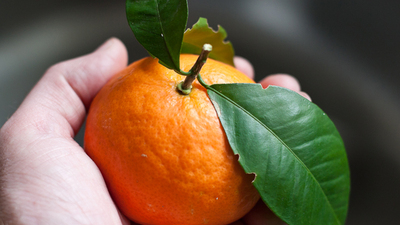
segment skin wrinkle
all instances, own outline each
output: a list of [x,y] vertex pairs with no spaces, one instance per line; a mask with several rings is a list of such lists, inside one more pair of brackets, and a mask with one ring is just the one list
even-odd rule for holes
[[[32,92],[32,96],[28,96],[27,99],[31,103],[22,104],[19,110],[14,114],[18,115],[9,119],[5,125],[14,127],[16,126],[11,124],[19,124],[23,125],[25,131],[32,128],[36,128],[30,132],[35,134],[34,130],[38,132],[37,134],[59,134],[65,137],[70,137],[74,135],[74,129],[69,125],[74,121],[80,121],[79,117],[84,116],[78,114],[80,107],[70,107],[71,113],[63,112],[62,113],[63,105],[58,99],[65,97],[56,97],[58,94],[50,95],[45,95],[35,92],[37,88],[46,88],[48,93],[57,93],[57,91],[53,91],[53,88],[46,87],[46,85],[37,85]],[[72,105],[73,100],[69,100],[70,104]],[[41,102],[37,100],[41,98]],[[73,115],[69,117],[67,114]]]
[[[47,158],[49,159],[37,161],[36,159],[28,158],[17,160],[13,160],[13,165],[7,165],[8,171],[6,174],[3,168],[1,176],[3,183],[7,177],[12,177],[15,183],[35,183],[35,181],[44,181],[42,174],[30,174],[29,172],[36,169],[31,165],[30,167],[28,163],[24,163],[24,161],[29,162],[37,162],[36,164],[42,165],[52,160],[49,157],[50,153],[54,153],[58,151],[58,149],[53,149],[52,152],[45,154],[48,156],[38,156],[37,158]],[[9,190],[13,191],[17,191],[19,186],[14,187],[12,186],[7,188],[3,185],[1,190],[3,190],[1,194],[2,203],[4,203],[4,206],[0,206],[0,212],[6,213],[5,205],[12,205],[8,203],[14,202],[18,202],[17,199],[11,200],[5,193],[5,191]],[[36,143],[33,142],[26,146],[32,147],[31,148],[37,145],[41,145],[41,142],[45,142],[47,140],[44,138],[35,141]],[[0,219],[1,218],[5,218],[5,221],[9,220],[6,218],[7,214],[10,218],[16,218],[16,216],[9,213],[11,212],[7,212],[6,215],[1,215]],[[61,156],[57,154],[52,154],[53,159],[64,157],[65,155]],[[22,190],[21,193],[28,193],[32,192],[32,189]],[[27,165],[23,167],[19,167],[19,170],[12,169],[19,166],[17,165]],[[41,191],[37,191],[32,193],[36,195],[42,193]],[[42,190],[43,185],[38,185]],[[48,176],[45,178],[53,178]],[[43,197],[48,198],[48,195]],[[23,178],[20,180],[17,178]],[[8,208],[7,211],[11,211]],[[3,156],[2,161],[4,162]],[[58,176],[52,176],[55,177],[60,177]],[[16,195],[19,196],[24,196],[22,195]],[[55,187],[56,189],[60,187]],[[12,173],[9,172],[12,171]]]
[[[59,75],[48,78],[55,81],[51,82],[47,82],[52,84],[48,93],[54,93],[51,95],[45,95],[40,99],[44,99],[48,100],[40,105],[48,109],[43,111],[53,111],[55,115],[61,115],[67,122],[66,126],[69,126],[74,131],[69,135],[73,137],[79,130],[80,126],[76,126],[82,124],[84,116],[86,112],[85,107],[77,94],[70,85],[64,76],[61,74]],[[67,100],[69,105],[74,107],[66,107],[65,102]],[[56,106],[55,108],[54,103]]]
[[[16,133],[22,133],[31,132],[35,133],[37,139],[21,148],[23,146],[18,146],[19,152],[27,152],[23,149],[35,149],[38,144],[35,142],[40,142],[45,141],[50,138],[50,135],[54,137],[55,133],[48,130],[49,125],[37,125],[43,123],[49,123],[48,119],[53,117],[57,117],[57,113],[50,113],[54,115],[50,117],[46,115],[36,120],[29,125],[24,126],[23,131],[16,131]],[[18,174],[14,171],[12,175],[8,173],[8,177],[12,176],[13,176],[13,180],[18,177],[30,177],[32,181],[38,180],[42,180],[44,176],[34,176],[31,174]],[[49,158],[44,161],[40,160],[43,164],[47,161],[51,161],[65,156],[59,156],[59,155],[55,157],[52,153],[58,151],[58,149],[52,149],[50,152],[46,152],[46,155],[52,154],[53,159]],[[25,165],[29,165],[22,161],[37,161],[34,159],[26,157],[25,159],[13,160],[14,164]],[[15,215],[11,216],[9,212],[5,213],[5,206],[0,208],[4,215],[1,215],[0,219],[6,216],[7,214],[11,218],[15,218]],[[5,203],[4,199],[6,198],[6,194],[2,191],[1,202],[5,205],[12,205],[9,203]],[[5,182],[3,178],[7,177],[4,173],[5,173],[4,168],[5,164],[1,164],[2,168],[2,175],[1,173],[2,182]],[[5,162],[4,155],[5,150],[2,149],[1,154],[2,152],[1,162]],[[9,141],[15,143],[16,145],[20,145],[18,140],[14,141],[8,140]],[[21,167],[22,170],[30,171],[32,169]],[[36,132],[31,131],[33,127],[37,132],[38,130],[40,135]],[[11,165],[7,165],[8,169],[13,168]],[[41,155],[35,158],[45,158]],[[19,121],[15,122],[17,123],[24,124]],[[25,190],[26,193],[29,193],[29,190]],[[52,121],[61,121],[56,119],[55,119]],[[2,190],[5,189],[3,184]],[[64,141],[64,138],[59,139]],[[48,107],[43,105],[42,107]],[[43,111],[48,111],[48,109],[47,109]],[[8,135],[2,135],[3,137]],[[2,143],[6,143],[3,140]],[[26,181],[22,183],[30,182]],[[8,198],[7,202],[10,202]],[[5,219],[6,222],[9,219]],[[10,224],[14,224],[11,221]],[[67,122],[64,124],[68,124]],[[45,130],[42,129],[45,128]],[[4,131],[4,129],[1,130]],[[24,120],[26,119],[21,119]],[[13,121],[8,121],[11,122]],[[27,135],[30,136],[32,135]],[[61,135],[64,136],[66,135]],[[62,199],[57,199],[60,200]]]
[[[33,108],[28,112],[23,112],[22,117],[24,118],[17,119],[16,123],[20,124],[24,124],[24,127],[15,132],[16,133],[27,135],[27,137],[38,136],[50,137],[59,136],[66,138],[70,138],[74,135],[74,131],[65,117],[60,116],[56,111],[52,110],[50,106],[43,104],[37,104],[37,106]],[[48,112],[46,113],[38,113],[40,112]]]
[[[85,114],[90,104],[89,102],[85,101],[84,97],[82,96],[88,96],[90,92],[87,88],[79,87],[83,84],[88,82],[84,80],[88,77],[84,76],[85,77],[79,76],[79,77],[68,75],[70,74],[66,74],[62,76],[65,80],[70,88],[74,94],[74,95],[78,97],[80,102],[82,103],[82,105],[85,109]],[[78,70],[77,73],[81,73],[83,74],[86,72]],[[82,69],[85,70],[91,70],[89,69]],[[85,65],[88,66],[90,65]]]
[[[63,192],[58,190],[74,188],[74,186],[63,186],[55,185],[61,183],[54,178],[62,180],[74,179],[74,173],[69,174],[64,172],[63,166],[58,168],[52,167],[56,170],[47,170],[47,164],[51,164],[51,161],[56,161],[61,158],[70,156],[74,151],[70,151],[70,153],[62,155],[57,154],[59,149],[55,149],[51,148],[51,151],[39,156],[35,159],[26,159],[27,161],[36,162],[32,165],[18,168],[20,172],[13,170],[12,174],[8,173],[8,177],[12,176],[16,185],[6,188],[15,192],[30,193],[38,196],[42,196],[43,199],[47,199],[47,201],[39,205],[32,203],[34,206],[57,204],[58,208],[64,208],[67,213],[64,214],[69,215],[80,215],[88,219],[90,218],[89,213],[82,208],[76,203],[76,199],[70,198],[71,197],[62,195]],[[42,192],[41,189],[51,190],[55,190],[57,194],[55,198],[48,198],[53,195],[48,195]],[[18,197],[12,201],[19,202],[29,202],[30,199],[19,199],[19,196],[25,196],[23,195],[15,195]],[[30,183],[31,185],[29,189],[22,189],[18,187],[25,187],[19,183]],[[79,207],[78,208],[74,207],[73,208],[78,210],[70,211],[66,210],[72,207],[66,207],[69,203]],[[47,145],[44,139],[33,145]],[[33,170],[43,172],[39,174],[37,173],[33,174],[29,172]],[[46,158],[38,161],[37,158]],[[38,224],[40,224],[40,218],[38,218]],[[44,166],[46,168],[39,169]],[[31,221],[26,224],[31,224]]]
[[[68,71],[63,73],[64,72],[60,72],[60,76],[64,79],[70,88],[74,95],[78,97],[80,102],[85,106],[85,110],[87,109],[90,104],[90,102],[83,96],[90,96],[90,100],[93,97],[89,94],[93,91],[87,89],[87,87],[83,85],[89,82],[89,78],[86,74],[90,73],[87,71],[92,71],[94,68],[99,66],[100,65],[86,64],[81,64],[78,66],[76,66],[70,70],[72,70],[72,72]],[[57,65],[56,64],[56,68],[60,68],[59,71],[65,71],[67,70],[62,68],[67,67],[64,62],[63,64]],[[102,68],[98,68],[101,70],[102,72]]]

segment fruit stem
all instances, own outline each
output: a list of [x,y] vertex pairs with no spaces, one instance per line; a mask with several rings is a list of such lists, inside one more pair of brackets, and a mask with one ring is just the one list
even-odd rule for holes
[[187,95],[191,92],[192,84],[195,80],[199,74],[201,69],[206,62],[207,59],[209,54],[212,50],[212,45],[208,44],[204,44],[201,52],[196,62],[190,70],[190,75],[186,76],[185,80],[183,82],[179,83],[177,87],[179,91],[183,94]]

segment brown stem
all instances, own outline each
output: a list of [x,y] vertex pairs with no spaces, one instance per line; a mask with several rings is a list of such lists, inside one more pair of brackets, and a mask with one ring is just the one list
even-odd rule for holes
[[192,83],[194,82],[200,72],[201,68],[205,64],[209,54],[212,50],[212,46],[209,44],[204,44],[201,52],[196,62],[190,70],[190,73],[180,85],[178,85],[178,89],[184,94],[189,94],[192,87]]

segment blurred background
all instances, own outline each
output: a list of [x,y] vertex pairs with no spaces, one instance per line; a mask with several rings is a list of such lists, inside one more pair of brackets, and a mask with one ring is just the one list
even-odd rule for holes
[[[375,1],[371,0],[357,1],[278,0],[189,0],[189,28],[200,16],[208,18],[210,25],[216,29],[219,23],[228,31],[228,38],[233,44],[237,54],[248,58],[254,65],[257,81],[272,73],[286,73],[294,75],[300,82],[304,91],[310,94],[314,102],[322,108],[336,124],[345,142],[350,163],[352,183],[350,205],[347,224],[400,224],[400,123],[400,1]],[[136,41],[126,21],[125,12],[125,1],[63,0],[54,1],[50,0],[2,0],[0,4],[0,127],[11,116],[29,91],[49,66],[63,60],[89,53],[111,36],[119,37],[127,46],[131,62],[146,56],[147,52]],[[75,138],[81,144],[83,131]]]

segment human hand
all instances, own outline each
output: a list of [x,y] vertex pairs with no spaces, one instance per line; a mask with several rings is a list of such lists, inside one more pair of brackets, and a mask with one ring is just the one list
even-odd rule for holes
[[100,171],[84,151],[73,139],[74,135],[78,132],[85,118],[86,112],[94,96],[110,77],[127,66],[127,53],[123,44],[118,39],[110,39],[92,54],[60,63],[50,68],[32,90],[15,113],[4,125],[0,131],[0,224],[129,224],[128,220],[119,213],[108,192]]

